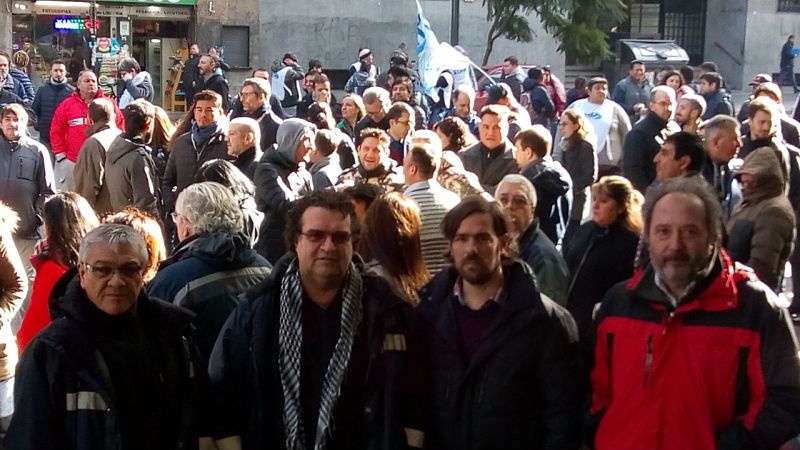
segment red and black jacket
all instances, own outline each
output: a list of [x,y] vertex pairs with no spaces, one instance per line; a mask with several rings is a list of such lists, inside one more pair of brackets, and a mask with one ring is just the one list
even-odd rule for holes
[[776,305],[777,297],[750,272],[735,266],[722,250],[709,276],[698,280],[689,295],[675,309],[655,283],[652,266],[636,273],[632,279],[611,289],[602,303],[596,322],[594,365],[591,378],[593,390],[591,413],[597,427],[594,444],[598,450],[657,449],[774,449],[800,433],[800,369],[796,341],[785,310]]

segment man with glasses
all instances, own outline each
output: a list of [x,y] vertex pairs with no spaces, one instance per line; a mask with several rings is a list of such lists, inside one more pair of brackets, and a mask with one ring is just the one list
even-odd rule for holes
[[202,182],[191,185],[179,195],[172,218],[176,225],[179,243],[172,256],[162,263],[157,274],[147,288],[147,293],[152,297],[162,299],[189,310],[196,314],[193,322],[197,331],[198,346],[203,359],[207,361],[220,329],[231,312],[238,303],[238,295],[261,282],[270,272],[270,264],[251,248],[249,238],[244,232],[244,217],[238,202],[229,189],[217,183]]
[[32,341],[17,367],[15,413],[4,442],[8,448],[25,449],[104,447],[110,443],[119,448],[197,448],[199,439],[202,445],[207,445],[198,412],[200,406],[206,406],[204,391],[198,387],[206,376],[196,356],[193,340],[190,314],[176,307],[150,298],[143,290],[143,269],[148,260],[148,249],[143,237],[132,228],[124,225],[104,224],[87,233],[80,245],[77,273],[66,285],[58,303],[59,316]]
[[423,434],[411,414],[421,403],[408,388],[421,385],[411,372],[414,343],[408,334],[411,309],[380,276],[366,269],[354,253],[353,238],[358,226],[352,201],[347,195],[330,191],[316,191],[297,201],[289,212],[285,234],[290,250],[275,266],[270,276],[238,306],[223,328],[212,353],[209,368],[216,411],[226,411],[217,417],[219,448],[234,449],[264,448],[395,449],[414,447],[422,448]]
[[270,104],[269,99],[271,95],[271,87],[268,80],[254,77],[245,80],[239,94],[239,99],[242,108],[242,112],[232,112],[231,119],[235,119],[239,117],[246,117],[251,118],[257,121],[261,130],[260,147],[263,150],[269,150],[272,146],[276,144],[278,128],[283,121],[278,115],[274,113]]
[[629,179],[636,189],[644,193],[656,178],[656,168],[654,159],[666,137],[680,131],[680,127],[673,119],[676,106],[675,90],[666,86],[657,86],[650,91],[650,96],[647,116],[635,124],[627,135],[623,145],[623,172],[625,177]]
[[399,102],[392,105],[387,114],[387,118],[389,121],[389,126],[388,133],[391,139],[389,146],[390,156],[398,165],[402,166],[405,157],[407,146],[407,141],[410,134],[415,128],[415,121],[416,117],[414,109],[406,103]]
[[364,93],[363,98],[366,114],[366,116],[357,123],[354,129],[355,143],[357,147],[361,142],[361,131],[370,128],[376,128],[387,131],[389,127],[388,119],[386,116],[391,105],[390,93],[384,89],[376,87],[372,87],[367,89]]

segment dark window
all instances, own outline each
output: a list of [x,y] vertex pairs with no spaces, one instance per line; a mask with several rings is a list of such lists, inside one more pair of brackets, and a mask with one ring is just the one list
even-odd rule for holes
[[222,26],[222,39],[224,51],[223,57],[225,62],[232,67],[249,67],[249,27],[245,26]]
[[778,0],[778,12],[789,12],[800,13],[800,0]]

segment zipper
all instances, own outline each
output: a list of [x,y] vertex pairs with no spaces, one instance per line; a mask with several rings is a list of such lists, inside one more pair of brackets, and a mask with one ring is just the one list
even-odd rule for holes
[[646,347],[645,368],[644,373],[643,388],[647,389],[652,366],[653,358],[653,335],[648,335],[647,343]]

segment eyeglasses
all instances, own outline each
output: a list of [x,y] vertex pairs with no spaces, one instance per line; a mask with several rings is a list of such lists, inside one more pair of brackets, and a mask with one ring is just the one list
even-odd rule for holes
[[341,231],[333,232],[331,233],[319,230],[312,230],[300,233],[304,236],[311,242],[317,244],[323,243],[329,236],[335,245],[340,245],[345,244],[350,241],[352,236],[349,232]]
[[245,92],[243,91],[239,93],[239,98],[244,98],[251,94],[254,95],[257,93],[252,91],[248,92]]
[[82,263],[83,266],[98,279],[105,279],[110,277],[115,271],[125,278],[135,278],[141,276],[143,270],[142,266],[135,264],[127,264],[120,266],[93,265],[86,263]]

